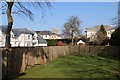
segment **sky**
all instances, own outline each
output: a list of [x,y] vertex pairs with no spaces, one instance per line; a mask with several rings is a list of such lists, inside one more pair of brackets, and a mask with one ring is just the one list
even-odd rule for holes
[[[19,15],[13,14],[14,23],[13,28],[26,28],[36,30],[50,30],[54,28],[58,29],[60,34],[62,32],[64,23],[66,22],[69,17],[73,16],[77,16],[82,23],[80,26],[82,28],[83,34],[86,28],[88,28],[94,27],[94,26],[103,24],[106,25],[110,25],[112,24],[112,20],[114,17],[118,17],[118,3],[116,2],[52,2],[52,7],[50,9],[46,8],[45,9],[45,14],[44,19],[40,16],[42,15],[40,10],[27,5],[27,7],[28,7],[32,10],[34,14],[33,19],[34,17],[34,21],[31,21],[30,19],[23,15]],[[7,23],[7,19],[6,15],[2,15],[2,23],[0,23],[0,25],[6,25]],[[13,9],[14,11],[14,8]]]

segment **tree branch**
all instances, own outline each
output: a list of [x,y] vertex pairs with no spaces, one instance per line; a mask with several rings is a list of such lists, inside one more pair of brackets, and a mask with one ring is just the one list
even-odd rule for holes
[[1,5],[0,9],[2,9],[8,5],[6,4],[2,6]]

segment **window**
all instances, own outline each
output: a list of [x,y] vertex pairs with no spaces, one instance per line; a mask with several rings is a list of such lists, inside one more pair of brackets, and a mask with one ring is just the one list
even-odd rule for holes
[[28,39],[30,39],[30,35],[28,35]]
[[35,36],[33,36],[33,40],[35,40]]
[[18,46],[20,46],[20,43],[18,43]]
[[32,42],[33,46],[37,44],[38,43],[33,43]]
[[47,39],[47,34],[46,37]]

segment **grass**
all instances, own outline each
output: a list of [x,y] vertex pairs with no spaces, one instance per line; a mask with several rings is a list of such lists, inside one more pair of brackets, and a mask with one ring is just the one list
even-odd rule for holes
[[27,70],[26,70],[24,75],[17,77],[20,78],[114,78],[116,77],[115,74],[118,68],[118,61],[116,60],[114,60],[107,58],[97,56],[93,57],[95,56],[70,56],[66,57],[62,57],[55,59],[52,61],[48,62],[48,63],[43,65],[39,65],[35,67],[31,68]]

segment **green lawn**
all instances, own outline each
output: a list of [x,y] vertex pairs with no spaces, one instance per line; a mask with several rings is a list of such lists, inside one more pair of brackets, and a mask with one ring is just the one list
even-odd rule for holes
[[25,75],[20,76],[17,78],[114,78],[116,77],[115,74],[118,69],[118,62],[117,60],[113,60],[108,58],[101,57],[95,56],[97,57],[89,56],[69,56],[67,57],[62,57],[55,59],[52,61],[51,61],[44,65],[39,65],[35,67],[29,69],[25,71]]

